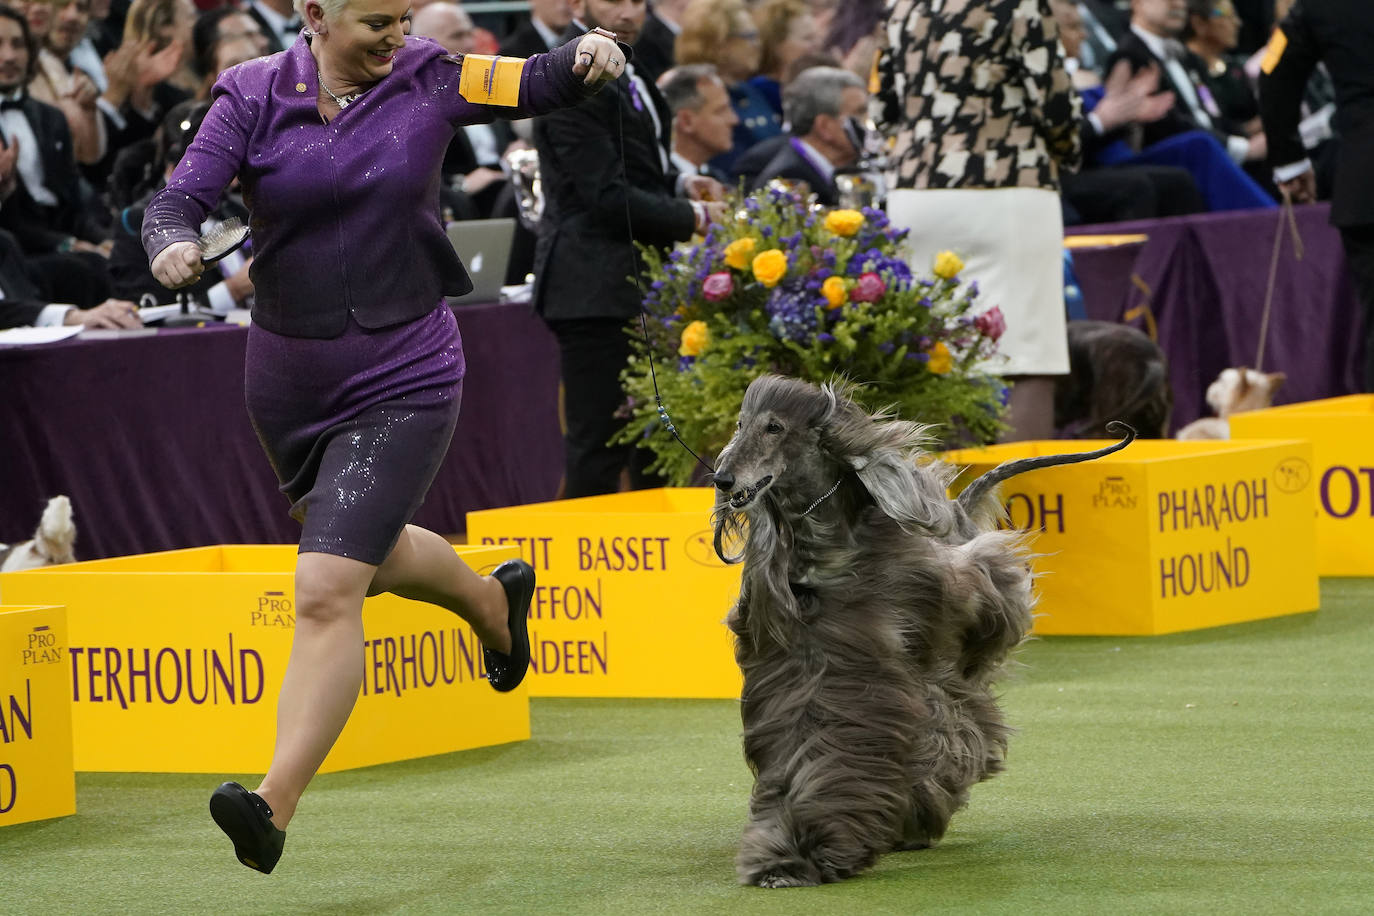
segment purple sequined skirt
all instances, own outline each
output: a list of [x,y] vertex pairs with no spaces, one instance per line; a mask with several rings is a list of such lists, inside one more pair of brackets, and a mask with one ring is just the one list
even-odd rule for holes
[[424,317],[403,324],[371,331],[351,320],[342,336],[330,339],[288,337],[252,325],[247,348],[246,397],[249,416],[287,497],[292,501],[291,515],[304,525],[299,552],[323,552],[380,565],[421,503],[446,454],[459,413],[465,364],[460,335],[451,309],[442,304]]

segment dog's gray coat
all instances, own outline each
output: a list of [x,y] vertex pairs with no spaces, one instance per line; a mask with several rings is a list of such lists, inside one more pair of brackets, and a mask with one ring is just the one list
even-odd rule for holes
[[740,597],[728,618],[744,680],[742,707],[744,754],[756,778],[737,861],[740,883],[774,887],[820,884],[852,876],[889,849],[927,847],[939,840],[973,784],[1001,770],[1009,734],[991,686],[1031,627],[1032,600],[1029,555],[1022,533],[997,529],[1003,510],[990,491],[1005,477],[1035,467],[1093,457],[1106,451],[1009,463],[978,480],[958,502],[946,496],[953,469],[923,458],[924,427],[885,415],[871,416],[854,404],[844,388],[766,376],[752,383],[745,396],[738,432],[721,454],[717,467],[716,544],[723,556],[742,542]]

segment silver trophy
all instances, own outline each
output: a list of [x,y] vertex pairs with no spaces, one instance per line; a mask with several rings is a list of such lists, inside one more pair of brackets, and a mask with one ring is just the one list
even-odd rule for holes
[[545,209],[545,199],[542,188],[538,152],[531,148],[510,150],[501,158],[502,165],[509,178],[516,195],[519,219],[524,226],[531,231],[536,231]]

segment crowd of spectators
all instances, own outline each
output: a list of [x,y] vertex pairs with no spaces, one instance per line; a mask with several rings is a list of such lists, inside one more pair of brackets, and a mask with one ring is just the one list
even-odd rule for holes
[[[302,25],[288,0],[18,0],[0,11],[0,323],[127,325],[134,305],[176,301],[141,264],[138,242],[143,205],[161,187],[206,111],[211,88],[222,70],[296,42]],[[1276,204],[1255,93],[1263,41],[1291,0],[1049,0],[1076,88],[1082,96],[1085,169],[1061,182],[1066,224],[1101,222]],[[825,203],[837,202],[836,174],[855,167],[868,146],[866,107],[883,18],[882,0],[655,0],[635,47],[637,72],[659,87],[671,113],[672,163],[677,171],[711,176],[726,186],[758,187],[774,179],[805,183]],[[412,32],[433,38],[455,53],[535,54],[560,44],[574,16],[569,0],[530,0],[528,15],[471,14],[456,2],[416,0]],[[446,221],[514,215],[520,207],[501,162],[506,152],[531,144],[529,124],[501,122],[462,129],[449,152],[439,206]],[[192,293],[204,306],[222,312],[251,304],[250,250],[217,265]],[[1323,193],[1329,186],[1331,98],[1329,81],[1321,70],[1312,79],[1303,131]],[[522,226],[507,280],[523,280],[533,264],[534,236]],[[231,191],[212,220],[243,214]]]

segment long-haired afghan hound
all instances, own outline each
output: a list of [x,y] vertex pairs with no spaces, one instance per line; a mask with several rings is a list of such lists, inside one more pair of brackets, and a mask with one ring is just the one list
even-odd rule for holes
[[767,375],[752,383],[744,398],[737,432],[720,456],[716,472],[715,545],[723,560],[743,563],[740,598],[728,617],[743,678],[742,710],[744,754],[756,777],[736,865],[740,882],[767,887],[804,886],[841,880],[869,866],[884,851],[927,847],[939,840],[973,784],[1001,770],[1009,732],[990,686],[1032,624],[1030,556],[1022,533],[997,529],[1005,513],[993,492],[998,483],[1022,471],[1098,457],[1125,446],[1135,434],[1101,451],[1011,461],[982,476],[953,501],[946,494],[955,471],[923,456],[926,427],[860,409],[843,385],[818,386]]

